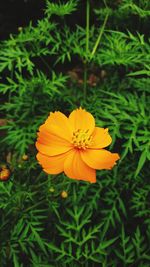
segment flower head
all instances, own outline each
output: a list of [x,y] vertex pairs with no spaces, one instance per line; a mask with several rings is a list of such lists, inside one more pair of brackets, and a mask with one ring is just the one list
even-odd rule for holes
[[80,107],[79,109],[74,110],[67,118],[63,113],[59,112],[50,113],[49,117],[45,122],[39,129],[36,147],[39,152],[37,155],[37,159],[42,166],[45,172],[49,174],[58,174],[64,172],[69,178],[88,181],[92,183],[96,182],[96,169],[102,170],[103,169],[111,169],[115,165],[117,160],[119,159],[119,155],[116,153],[112,153],[104,149],[106,147],[112,142],[111,136],[109,134],[107,129],[96,127],[94,117],[90,113]]

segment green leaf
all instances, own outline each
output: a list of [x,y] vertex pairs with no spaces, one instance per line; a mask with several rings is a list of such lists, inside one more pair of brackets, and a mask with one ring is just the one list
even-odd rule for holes
[[143,166],[146,161],[147,157],[147,147],[142,153],[139,160],[137,168],[135,173],[135,177],[137,177],[137,176],[140,172]]

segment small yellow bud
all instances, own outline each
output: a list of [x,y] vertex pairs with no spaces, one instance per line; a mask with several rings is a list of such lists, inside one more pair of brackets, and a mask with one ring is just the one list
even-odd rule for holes
[[68,195],[67,191],[62,191],[61,194],[62,199],[63,198],[67,198],[68,196]]
[[18,164],[18,168],[22,168],[22,165],[20,164]]
[[18,31],[21,32],[23,28],[22,27],[18,27]]
[[101,70],[100,76],[102,80],[103,79],[107,76],[107,72],[105,70]]
[[22,160],[26,161],[27,159],[28,161],[28,155],[24,154],[22,157]]
[[55,190],[52,186],[49,190],[52,194]]

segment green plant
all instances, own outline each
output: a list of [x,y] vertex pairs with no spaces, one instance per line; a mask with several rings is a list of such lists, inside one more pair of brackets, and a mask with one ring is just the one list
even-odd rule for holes
[[[150,13],[150,1],[132,0],[113,1],[108,0],[100,1],[91,0],[83,1],[52,1],[46,0],[44,15],[33,27],[32,23],[16,34],[11,34],[9,39],[0,43],[0,65],[1,77],[0,92],[2,96],[2,103],[0,110],[4,122],[1,128],[1,163],[7,163],[11,171],[11,175],[7,182],[0,181],[0,266],[19,267],[29,266],[38,267],[80,267],[116,267],[121,266],[128,267],[148,267],[150,263],[149,249],[150,245],[149,176],[150,145],[149,122],[150,115],[149,111],[150,99],[149,95],[150,77],[149,63],[150,59],[150,42],[147,25]],[[68,179],[64,174],[53,176],[45,174],[37,163],[35,156],[37,152],[34,145],[38,129],[51,111],[59,110],[67,115],[75,108],[80,106],[84,107],[93,114],[99,127],[109,128],[113,141],[110,147],[120,154],[121,158],[118,165],[112,171],[99,171],[97,175],[97,184],[92,184]],[[67,197],[63,199],[61,192],[67,191]],[[84,17],[84,22],[78,23],[77,18]],[[27,161],[23,157],[24,153],[28,155]],[[76,19],[76,24],[72,23]]]

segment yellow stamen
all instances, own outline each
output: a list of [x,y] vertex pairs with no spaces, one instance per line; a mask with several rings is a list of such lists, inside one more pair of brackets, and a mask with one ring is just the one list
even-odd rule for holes
[[72,143],[74,146],[75,147],[79,149],[84,149],[84,150],[89,147],[90,143],[91,144],[92,137],[93,136],[88,133],[89,131],[89,129],[85,130],[80,129],[76,130],[74,133],[73,131]]

